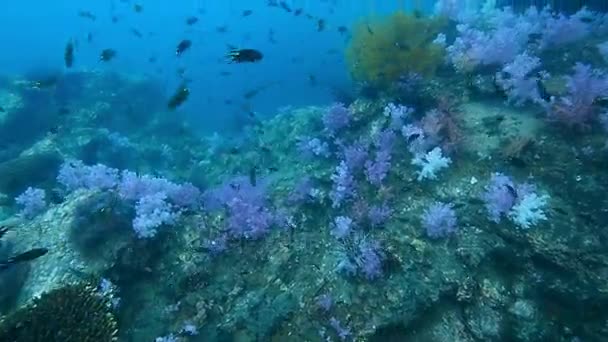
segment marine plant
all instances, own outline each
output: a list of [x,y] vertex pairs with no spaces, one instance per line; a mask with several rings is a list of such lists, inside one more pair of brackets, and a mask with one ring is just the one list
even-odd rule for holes
[[28,305],[4,317],[0,323],[0,341],[38,341],[109,342],[117,340],[118,325],[113,313],[110,301],[98,292],[94,287],[84,283],[65,286],[45,293]]
[[415,73],[425,76],[432,76],[443,60],[444,50],[442,46],[432,42],[447,23],[446,18],[431,18],[419,17],[402,12],[398,12],[383,20],[371,23],[365,21],[357,23],[353,30],[353,37],[346,51],[346,55],[352,76],[355,80],[368,83],[381,87],[386,87],[399,80],[401,76],[411,73]]

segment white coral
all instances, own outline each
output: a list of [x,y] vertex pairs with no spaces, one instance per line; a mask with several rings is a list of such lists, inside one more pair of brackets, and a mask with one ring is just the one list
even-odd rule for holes
[[418,166],[422,167],[421,171],[417,172],[418,176],[417,180],[420,181],[424,179],[436,179],[437,177],[436,173],[440,170],[448,167],[451,163],[451,159],[448,157],[443,157],[441,148],[435,147],[434,149],[425,154],[417,154],[412,161],[412,164]]
[[535,193],[531,193],[524,196],[511,210],[508,217],[522,229],[528,229],[542,221],[547,219],[546,215],[544,211],[550,197],[547,195],[540,196]]

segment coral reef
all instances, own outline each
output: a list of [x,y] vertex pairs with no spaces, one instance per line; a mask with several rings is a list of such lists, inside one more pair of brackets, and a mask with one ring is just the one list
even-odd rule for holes
[[116,341],[118,329],[117,323],[112,313],[110,304],[104,297],[97,293],[95,287],[84,284],[67,285],[44,294],[38,298],[34,299],[32,303],[4,317],[0,322],[0,339],[4,341],[54,341],[107,342]]
[[388,18],[374,22],[359,22],[353,30],[353,38],[346,51],[346,55],[353,78],[358,81],[370,83],[379,87],[387,87],[398,81],[401,77],[410,73],[414,73],[431,77],[442,62],[444,54],[444,48],[432,42],[446,24],[446,20],[439,18],[422,18],[401,12],[397,12]]

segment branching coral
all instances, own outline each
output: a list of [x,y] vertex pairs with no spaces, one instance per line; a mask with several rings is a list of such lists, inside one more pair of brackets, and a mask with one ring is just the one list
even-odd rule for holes
[[442,46],[432,43],[446,23],[446,18],[420,18],[400,12],[398,12],[386,20],[372,24],[361,22],[354,29],[353,38],[346,52],[352,75],[356,80],[371,83],[378,86],[387,86],[399,80],[401,76],[412,72],[427,76],[432,75],[443,60],[444,50]]

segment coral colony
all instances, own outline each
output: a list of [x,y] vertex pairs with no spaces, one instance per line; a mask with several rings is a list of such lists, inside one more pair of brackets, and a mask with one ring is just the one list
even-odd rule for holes
[[[102,89],[68,103],[85,107],[57,120],[71,129],[50,134],[37,132],[19,154],[10,150],[0,164],[0,186],[5,224],[0,222],[0,315],[36,310],[36,305],[22,306],[34,298],[49,300],[57,306],[80,298],[96,305],[62,308],[79,316],[98,315],[122,320],[109,334],[132,341],[275,341],[289,340],[312,341],[509,341],[601,341],[608,335],[606,310],[593,310],[593,314],[572,315],[572,309],[583,312],[606,306],[606,242],[608,173],[608,15],[585,8],[569,15],[547,7],[528,9],[488,6],[472,9],[454,0],[441,0],[434,14],[399,12],[381,20],[334,28],[346,38],[345,58],[353,83],[352,100],[287,110],[260,119],[255,112],[234,138],[218,133],[204,140],[176,122],[161,105],[143,124],[127,115],[113,121],[106,114],[123,110],[99,83],[97,74],[82,71],[82,89]],[[24,113],[26,105],[8,106],[13,101],[33,101],[31,93],[19,93],[25,81],[0,89],[1,118]],[[329,34],[325,20],[281,1],[268,1],[268,9],[299,19],[314,19],[316,33]],[[114,75],[106,82],[125,92],[151,88]],[[0,321],[0,340],[18,340],[29,332],[7,324]],[[49,299],[38,296],[66,285],[86,283],[77,293],[63,292]],[[87,341],[84,328],[65,340]],[[233,60],[251,50],[231,50]],[[239,16],[255,16],[258,10],[244,9]],[[10,287],[3,274],[20,279]],[[49,95],[50,107],[64,94]],[[187,25],[204,25],[195,18],[188,18]],[[4,296],[8,292],[23,309]],[[215,34],[229,31],[223,26]]]

